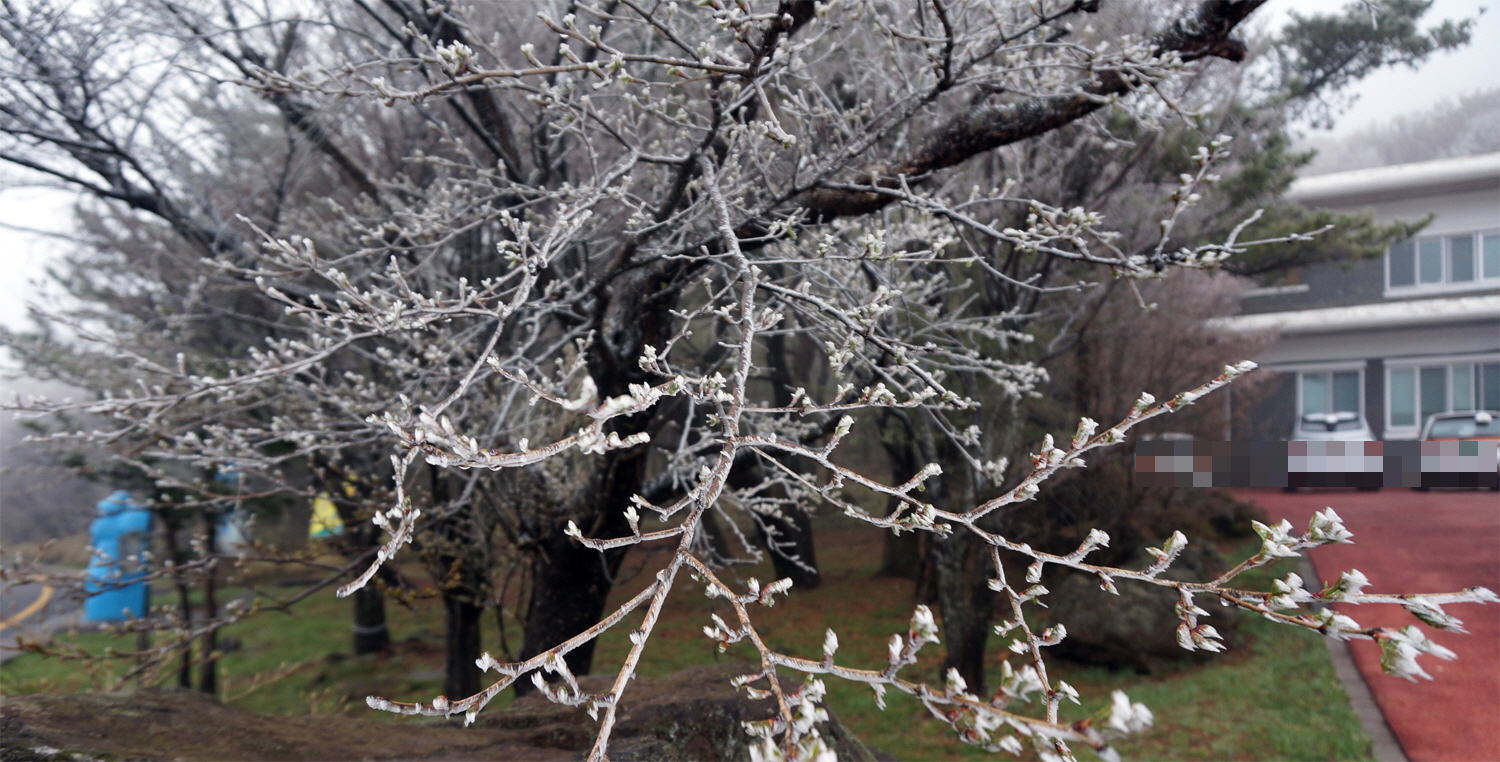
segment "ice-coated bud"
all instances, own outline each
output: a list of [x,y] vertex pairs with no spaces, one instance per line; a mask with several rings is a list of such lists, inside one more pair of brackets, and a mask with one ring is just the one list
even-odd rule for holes
[[1291,608],[1303,603],[1313,600],[1311,593],[1304,589],[1302,577],[1294,573],[1288,573],[1284,579],[1273,581],[1274,595],[1267,600],[1267,607],[1273,610]]
[[1113,595],[1120,595],[1110,576],[1101,572],[1096,574],[1099,582],[1100,589]]
[[1222,374],[1226,380],[1232,380],[1258,367],[1256,363],[1247,360],[1231,365],[1227,365],[1222,369]]
[[1127,695],[1122,691],[1117,690],[1112,693],[1112,701],[1105,724],[1107,728],[1121,734],[1133,734],[1150,727],[1154,723],[1154,718],[1150,710],[1142,704],[1130,701]]
[[1319,593],[1319,597],[1325,600],[1333,601],[1346,600],[1360,595],[1363,588],[1369,584],[1368,578],[1360,571],[1352,569],[1342,573],[1338,581],[1329,586]]
[[1155,403],[1156,399],[1154,396],[1146,392],[1143,392],[1134,404],[1132,410],[1132,417],[1141,413]]
[[1275,526],[1271,527],[1257,521],[1252,521],[1252,528],[1263,540],[1260,554],[1267,558],[1298,557],[1297,541],[1289,536],[1293,528],[1288,521],[1284,520]]
[[1097,422],[1087,417],[1083,417],[1080,421],[1078,428],[1072,441],[1072,447],[1075,449],[1081,446],[1094,436],[1098,426]]
[[938,643],[937,626],[934,617],[929,607],[924,604],[916,607],[909,628],[908,636],[915,646],[919,646],[925,643]]
[[843,437],[851,430],[854,420],[851,416],[846,415],[840,418],[833,435],[833,439],[838,439]]
[[947,695],[952,696],[961,694],[967,690],[967,683],[955,668],[950,667],[945,674],[946,690]]
[[1446,660],[1457,658],[1454,652],[1431,641],[1417,628],[1410,625],[1398,631],[1385,630],[1377,632],[1376,638],[1382,648],[1381,667],[1386,673],[1413,681],[1418,677],[1430,680],[1434,679],[1415,661],[1422,652]]
[[1332,508],[1328,507],[1324,510],[1315,513],[1310,520],[1308,530],[1302,539],[1306,542],[1320,544],[1345,543],[1351,543],[1352,533],[1348,532],[1344,526],[1341,519]]
[[1065,681],[1059,681],[1056,690],[1057,694],[1071,701],[1076,704],[1080,704],[1078,691]]

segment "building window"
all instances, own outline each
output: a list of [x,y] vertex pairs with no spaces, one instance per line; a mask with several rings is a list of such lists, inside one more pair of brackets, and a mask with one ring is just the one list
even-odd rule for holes
[[1388,388],[1390,400],[1388,421],[1390,427],[1410,427],[1416,425],[1415,408],[1415,369],[1392,369],[1390,373]]
[[1474,376],[1472,364],[1456,364],[1452,366],[1451,387],[1451,406],[1454,411],[1466,411],[1474,409]]
[[1347,412],[1362,413],[1361,398],[1361,372],[1357,370],[1327,372],[1304,372],[1300,374],[1301,415]]
[[1484,409],[1494,411],[1500,411],[1500,363],[1491,363],[1475,366],[1475,378],[1478,382],[1476,390],[1476,406]]
[[1387,289],[1391,291],[1459,289],[1500,286],[1500,233],[1483,232],[1458,235],[1423,237],[1394,244],[1389,248],[1386,260]]
[[1447,366],[1435,366],[1419,368],[1419,408],[1422,422],[1432,415],[1443,412],[1447,412],[1448,408],[1448,370]]
[[1469,362],[1391,368],[1388,373],[1387,394],[1387,418],[1389,427],[1418,429],[1431,414],[1479,409],[1500,410],[1500,363],[1473,363]]
[[1475,278],[1474,236],[1462,236],[1460,237],[1451,237],[1447,240],[1449,255],[1449,279],[1453,282],[1472,282]]

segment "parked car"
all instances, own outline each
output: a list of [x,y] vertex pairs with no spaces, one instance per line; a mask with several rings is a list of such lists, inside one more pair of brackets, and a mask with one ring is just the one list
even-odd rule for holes
[[1348,411],[1333,413],[1318,413],[1306,414],[1302,416],[1292,436],[1292,441],[1370,441],[1375,439],[1372,431],[1368,426],[1360,413]]
[[1500,412],[1483,410],[1434,414],[1428,418],[1421,436],[1422,441],[1461,440],[1493,440],[1500,439]]
[[[1433,414],[1427,421],[1421,435],[1421,441],[1467,440],[1500,440],[1500,412],[1485,410]],[[1420,491],[1427,491],[1426,487],[1416,487]],[[1490,489],[1500,490],[1500,484]]]
[[[1369,427],[1360,413],[1349,411],[1332,413],[1312,413],[1301,416],[1293,432],[1292,441],[1331,441],[1348,442],[1371,441],[1375,439],[1373,432]],[[1380,486],[1359,486],[1358,491],[1378,491]],[[1296,493],[1300,488],[1288,486],[1283,491]]]

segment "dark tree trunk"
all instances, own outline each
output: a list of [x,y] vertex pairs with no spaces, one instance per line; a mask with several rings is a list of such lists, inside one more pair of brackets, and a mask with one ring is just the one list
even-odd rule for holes
[[[466,506],[455,509],[436,524],[431,533],[432,548],[436,551],[428,570],[442,570],[436,576],[443,579],[444,631],[444,695],[454,700],[466,698],[480,691],[483,674],[475,662],[482,654],[481,624],[489,589],[489,559],[490,527],[486,526],[474,500]],[[454,490],[447,474],[433,467],[428,472],[434,506],[449,506]]]
[[386,622],[384,592],[379,585],[371,583],[353,593],[353,653],[357,655],[380,652],[388,648],[391,642]]
[[[550,526],[538,527],[531,588],[519,659],[526,660],[550,649],[595,625],[603,615],[614,578],[625,556],[626,548],[601,552],[584,547],[564,534],[565,521],[553,521]],[[643,345],[662,346],[676,300],[673,278],[683,278],[688,274],[668,261],[618,277],[609,288],[606,307],[596,310],[594,325],[599,337],[590,347],[589,370],[601,398],[628,393],[630,384],[659,382],[641,370],[638,361]],[[590,479],[574,488],[567,513],[588,537],[621,537],[631,532],[623,514],[633,497],[644,489],[646,460],[640,448],[607,452],[601,456]],[[653,429],[658,421],[659,409],[619,419],[609,427],[621,437]],[[573,674],[589,674],[596,643],[592,640],[569,652],[564,659]],[[518,696],[535,690],[527,679],[515,681]]]
[[[202,662],[200,666],[199,691],[217,696],[217,660],[214,655],[217,647],[217,627],[209,627],[201,642]],[[206,625],[217,616],[216,595],[216,569],[211,565],[207,570],[203,580],[204,612]],[[216,554],[215,514],[206,510],[201,516],[205,529],[205,548],[207,556],[212,559]]]
[[[382,566],[377,578],[353,594],[352,609],[352,652],[357,655],[380,652],[388,648],[391,642],[386,617],[384,589],[379,581],[395,583],[397,576],[389,566]],[[353,557],[381,543],[380,531],[369,519],[368,514],[357,510],[354,502],[339,499],[330,491],[330,497],[345,528],[344,543],[346,557]],[[346,472],[334,473],[347,497],[368,500],[368,481],[356,479]]]
[[[988,589],[985,547],[969,532],[957,531],[944,538],[925,532],[918,532],[917,549],[926,549],[916,570],[917,599],[937,602],[947,650],[942,669],[955,668],[975,693],[983,693],[985,681],[983,671],[985,646],[994,609],[994,593]],[[887,424],[881,440],[892,460],[893,482],[900,483],[919,471],[925,463],[940,462],[946,467],[942,477],[928,482],[925,497],[935,505],[960,512],[977,504],[977,483],[974,474],[947,439],[936,434],[928,419],[907,417],[894,411],[886,417]],[[909,547],[887,547],[887,558],[910,567]]]
[[[520,660],[525,660],[544,652],[588,629],[601,619],[612,586],[611,581],[623,558],[623,553],[614,550],[604,553],[582,546],[563,534],[560,528],[541,543],[542,562],[537,563],[524,630]],[[570,670],[578,675],[591,672],[595,641],[591,640],[566,654],[565,660]],[[527,678],[515,682],[517,693],[523,695],[535,689]]]
[[[888,531],[885,535],[881,567],[875,576],[897,578],[918,581],[924,576],[924,550],[921,533],[911,532],[898,535]],[[899,509],[900,501],[892,499],[886,514],[888,517]],[[920,593],[917,598],[922,599]]]
[[714,511],[706,511],[700,520],[700,531],[702,536],[700,543],[722,558],[731,558],[735,551],[716,518]]
[[[910,579],[915,583],[914,600],[929,604],[937,602],[936,576],[932,566],[930,548],[933,538],[926,532],[909,532],[898,535],[893,532],[885,532],[882,565],[876,576]],[[912,436],[911,424],[903,413],[888,412],[882,416],[881,442],[890,464],[892,484],[902,484],[920,471],[920,451]],[[904,502],[895,498],[888,498],[886,515],[890,516],[900,510]]]
[[[808,590],[817,588],[821,583],[821,575],[817,565],[811,520],[807,513],[796,506],[783,505],[781,517],[764,514],[758,515],[755,536],[759,544],[770,556],[777,579],[786,578],[793,582],[794,588]],[[751,488],[764,481],[768,477],[759,462],[746,457],[737,461],[729,476],[728,485],[737,489]],[[764,494],[769,497],[785,499],[787,493],[779,485],[771,488]]]
[[[778,579],[785,578],[791,579],[795,589],[811,590],[821,585],[821,576],[816,557],[811,520],[807,513],[799,508],[787,507],[782,512],[785,518],[766,515],[759,517],[764,526],[757,524],[757,534],[763,547],[768,550]],[[776,536],[769,536],[768,530]]]
[[[817,588],[821,583],[821,576],[816,557],[811,517],[799,506],[790,506],[782,510],[784,518],[763,515],[763,524],[756,525],[761,544],[769,550],[777,578],[791,578],[795,588],[808,590]],[[766,338],[768,370],[773,389],[773,397],[777,406],[790,406],[792,394],[797,382],[792,373],[792,359],[788,351],[786,333],[771,333]],[[754,469],[757,478],[762,478],[763,470],[757,462]],[[785,490],[778,487],[775,491],[777,497],[786,497]],[[788,458],[790,468],[796,469],[799,464]],[[782,269],[778,266],[773,269],[773,274],[779,276]]]
[[[136,649],[138,653],[136,663],[138,667],[145,664],[148,658],[147,653],[151,648],[153,639],[151,630],[141,630],[137,637]],[[140,688],[148,685],[144,669],[141,673],[137,674],[136,683]],[[148,596],[147,611],[150,609]]]
[[928,532],[909,532],[897,537],[893,532],[886,532],[883,552],[882,565],[876,576],[911,580],[913,584],[913,601],[930,605],[939,603],[938,579],[933,546],[937,540]]
[[[178,540],[177,533],[180,529],[180,522],[174,511],[157,511],[163,530],[163,537],[168,555],[180,569],[188,560]],[[179,575],[172,575],[172,582],[177,594],[178,603],[177,607],[178,623],[183,632],[191,631],[192,613],[189,588]],[[192,686],[191,668],[192,664],[191,642],[183,646],[177,673],[179,687],[190,690]]]
[[478,693],[481,688],[482,674],[476,663],[482,652],[482,637],[481,624],[484,608],[463,596],[445,593],[443,597],[445,625],[445,650],[444,695],[455,700],[468,697]]
[[971,692],[982,695],[985,689],[984,666],[985,646],[994,612],[995,594],[987,588],[985,570],[986,554],[973,535],[966,532],[954,532],[947,538],[933,541],[932,549],[942,621],[947,651],[942,667],[944,672],[954,667],[967,683]]
[[[986,644],[995,611],[997,596],[988,586],[988,580],[996,574],[988,546],[969,532],[954,532],[947,538],[931,537],[933,566],[947,648],[943,669],[955,668],[968,684],[971,691],[982,695],[985,691],[984,665]],[[950,469],[945,474],[947,489],[943,494],[950,510],[960,511],[969,509],[981,501],[978,475],[954,452],[950,440],[942,439],[935,446]],[[1020,432],[1013,402],[1010,416],[992,424],[995,443],[1002,452],[1013,451]],[[986,524],[987,531],[998,531],[999,527]]]

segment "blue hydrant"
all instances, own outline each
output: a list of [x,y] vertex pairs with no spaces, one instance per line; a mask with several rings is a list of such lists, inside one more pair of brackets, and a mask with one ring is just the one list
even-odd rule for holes
[[91,525],[91,537],[94,556],[87,569],[85,590],[91,595],[85,601],[83,621],[117,621],[126,619],[126,612],[135,617],[143,617],[148,609],[149,585],[146,581],[135,582],[146,575],[143,553],[148,549],[152,516],[144,507],[134,503],[126,491],[116,491],[97,504],[99,516]]

